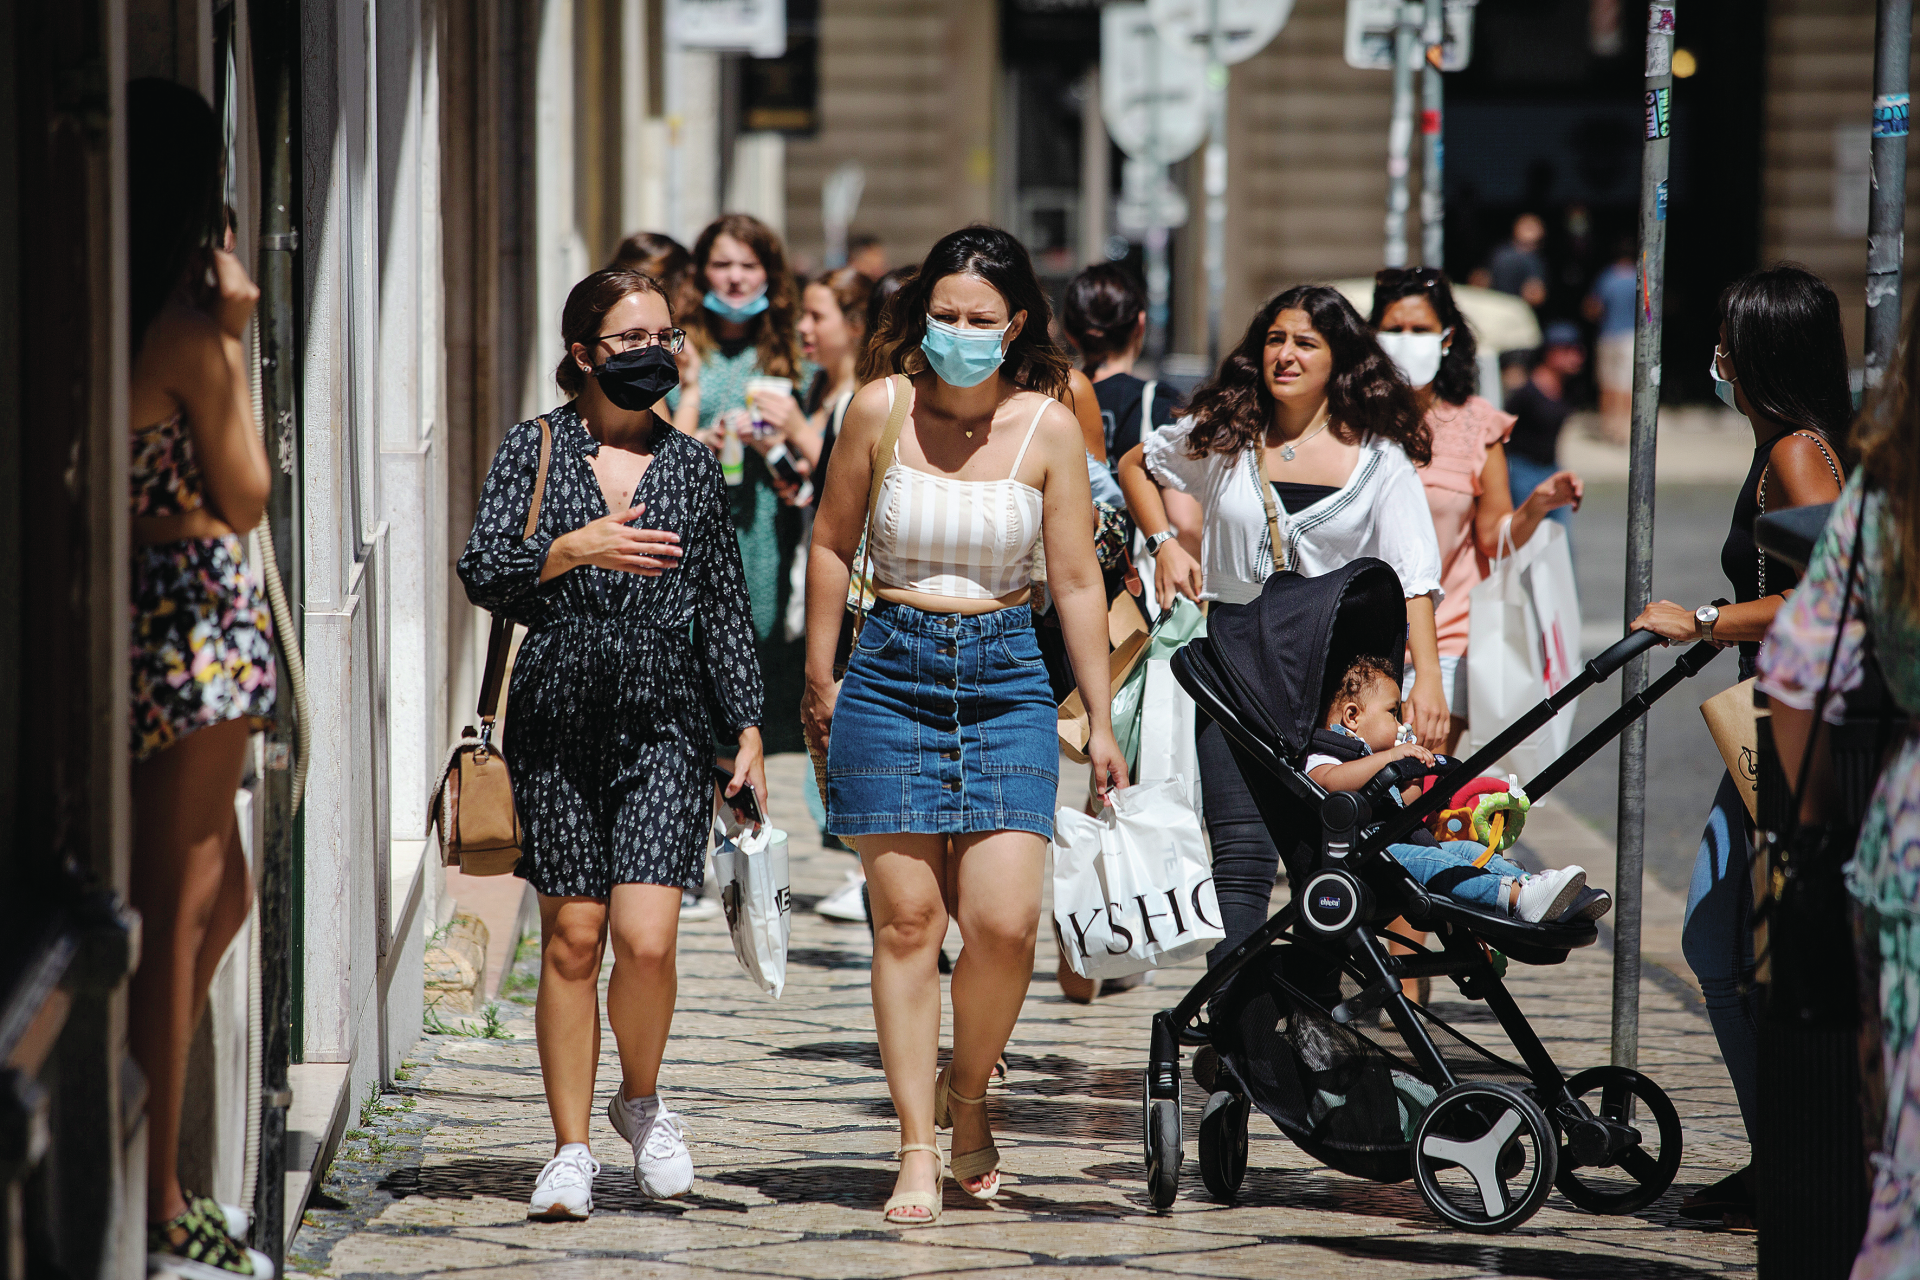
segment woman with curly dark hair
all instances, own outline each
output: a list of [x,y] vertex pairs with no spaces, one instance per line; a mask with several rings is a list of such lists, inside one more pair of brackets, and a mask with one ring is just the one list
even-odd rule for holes
[[[1440,695],[1434,612],[1441,595],[1439,547],[1416,466],[1431,460],[1431,437],[1413,393],[1350,302],[1329,286],[1298,286],[1267,301],[1213,377],[1191,394],[1187,418],[1149,432],[1121,461],[1119,475],[1131,512],[1155,557],[1155,578],[1160,600],[1175,595],[1234,603],[1255,600],[1270,574],[1286,569],[1315,577],[1363,556],[1379,557],[1397,570],[1407,599],[1413,665],[1429,697],[1414,704],[1414,729],[1431,748],[1443,742],[1448,716]],[[1203,719],[1196,738],[1204,808],[1213,843],[1215,878],[1227,936],[1214,955],[1226,954],[1265,922],[1279,853],[1255,806],[1238,762],[1218,725]],[[1162,486],[1195,496],[1202,506],[1202,556],[1198,562],[1173,539],[1161,497]]]
[[1478,375],[1474,334],[1456,303],[1446,276],[1435,268],[1386,268],[1376,274],[1370,320],[1380,343],[1413,388],[1431,436],[1432,458],[1420,470],[1441,553],[1444,599],[1435,612],[1441,691],[1450,715],[1445,748],[1452,753],[1467,725],[1466,681],[1460,677],[1469,638],[1468,599],[1473,588],[1486,578],[1504,540],[1509,550],[1526,544],[1550,512],[1579,505],[1585,488],[1572,471],[1556,471],[1543,480],[1516,509],[1512,498],[1504,447],[1516,420],[1476,394]]

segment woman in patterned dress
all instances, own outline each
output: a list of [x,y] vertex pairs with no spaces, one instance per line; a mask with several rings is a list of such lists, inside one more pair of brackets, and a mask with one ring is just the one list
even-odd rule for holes
[[684,1196],[694,1173],[677,1117],[658,1098],[657,1079],[673,1014],[681,893],[701,884],[711,808],[714,735],[739,742],[728,795],[747,785],[765,803],[760,724],[763,696],[740,560],[719,467],[711,452],[651,411],[676,379],[674,354],[684,341],[657,282],[632,272],[605,269],[575,285],[562,315],[566,350],[555,380],[576,399],[546,415],[551,451],[535,533],[523,538],[542,448],[541,420],[520,423],[504,439],[482,489],[473,533],[457,567],[473,603],[528,626],[513,670],[504,747],[526,836],[517,872],[539,893],[543,946],[535,1032],[557,1146],[534,1191],[529,1217],[579,1220],[591,1213],[595,1163],[587,1142],[599,1049],[597,983],[608,938],[615,949],[607,1009],[622,1063],[622,1084],[608,1101],[608,1118],[632,1147],[637,1185],[649,1198]]
[[[1864,651],[1871,646],[1899,714],[1911,717],[1920,706],[1920,397],[1920,348],[1909,323],[1900,376],[1879,413],[1865,417],[1854,430],[1860,465],[1841,493],[1798,590],[1780,607],[1758,655],[1758,686],[1770,698],[1772,730],[1786,777],[1797,778],[1813,725],[1814,704],[1831,668],[1831,689],[1838,694],[1861,686]],[[1878,1006],[1885,1102],[1867,1229],[1852,1272],[1853,1280],[1890,1280],[1920,1272],[1920,737],[1911,718],[1896,729],[1897,740],[1875,788],[1846,876],[1862,916],[1862,934],[1878,941]],[[1846,628],[1834,645],[1850,559],[1863,518],[1859,568]],[[1838,722],[1845,709],[1836,695],[1825,706],[1827,721]],[[1829,740],[1822,734],[1815,749],[1825,752]],[[1818,818],[1810,802],[1802,817]]]
[[258,293],[224,236],[219,128],[210,106],[190,89],[153,79],[129,85],[130,326],[135,345],[129,390],[131,439],[132,793],[134,812],[131,899],[144,921],[141,959],[129,992],[129,1047],[147,1079],[148,1249],[152,1265],[200,1280],[233,1275],[272,1276],[271,1262],[232,1239],[218,1205],[181,1189],[178,1144],[188,1046],[216,966],[247,916],[252,892],[234,811],[249,735],[273,709],[272,629],[264,598],[245,565],[242,537],[259,524],[270,494],[271,472],[251,409],[243,339]]

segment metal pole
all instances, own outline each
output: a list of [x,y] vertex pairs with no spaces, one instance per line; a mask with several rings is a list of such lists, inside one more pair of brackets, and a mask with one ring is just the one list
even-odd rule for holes
[[1385,226],[1384,265],[1391,267],[1404,267],[1408,259],[1406,224],[1409,205],[1408,182],[1414,103],[1413,70],[1417,54],[1418,24],[1422,22],[1421,10],[1412,3],[1401,4],[1395,30],[1392,108],[1388,159],[1389,195]]
[[1224,249],[1226,214],[1227,158],[1227,93],[1229,81],[1220,20],[1220,0],[1210,0],[1207,82],[1210,117],[1209,137],[1204,154],[1204,187],[1206,198],[1206,236],[1204,260],[1208,293],[1207,316],[1207,348],[1209,367],[1217,367],[1220,357],[1220,334],[1225,282]]
[[[297,332],[295,323],[296,255],[299,239],[295,219],[294,81],[299,69],[297,15],[293,0],[278,0],[251,8],[262,188],[258,323],[263,415],[272,475],[268,529],[297,619],[302,590],[295,387]],[[262,1034],[260,1147],[252,1242],[284,1274],[286,1126],[292,1014],[293,886],[295,839],[290,753],[296,748],[292,692],[283,682],[279,713],[266,741],[264,845],[259,862],[258,909]],[[298,634],[282,639],[297,644]]]
[[1872,189],[1870,205],[1865,353],[1865,388],[1876,388],[1898,345],[1901,316],[1904,211],[1909,123],[1909,63],[1913,0],[1878,0],[1877,13],[1872,140]]
[[1444,208],[1442,128],[1443,122],[1443,85],[1440,64],[1444,33],[1443,0],[1425,0],[1423,43],[1425,58],[1422,80],[1423,179],[1421,204],[1423,265],[1438,269],[1444,268]]
[[[1628,624],[1650,603],[1654,523],[1656,431],[1661,369],[1664,260],[1670,144],[1674,0],[1653,0],[1649,8],[1644,102],[1644,145],[1640,221],[1640,294],[1635,333],[1635,361],[1630,448],[1628,537],[1624,605]],[[1646,720],[1641,716],[1628,725],[1620,741],[1617,867],[1611,1060],[1616,1066],[1633,1067],[1637,1062],[1645,792]],[[1638,696],[1647,687],[1649,656],[1643,653],[1628,662],[1623,673],[1622,702]]]

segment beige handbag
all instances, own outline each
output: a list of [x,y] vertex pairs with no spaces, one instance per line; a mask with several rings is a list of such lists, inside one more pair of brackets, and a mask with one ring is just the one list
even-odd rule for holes
[[1749,678],[1700,703],[1701,713],[1728,770],[1738,786],[1750,820],[1757,819],[1758,766],[1756,714],[1754,703],[1755,679]]
[[[444,863],[468,875],[501,875],[513,872],[522,854],[523,832],[514,801],[509,769],[492,736],[501,703],[515,624],[503,615],[493,616],[484,673],[477,709],[479,729],[469,724],[452,750],[430,801],[426,833],[430,838],[436,826],[440,829]],[[524,538],[532,537],[537,527],[551,453],[551,428],[541,417],[541,447]]]

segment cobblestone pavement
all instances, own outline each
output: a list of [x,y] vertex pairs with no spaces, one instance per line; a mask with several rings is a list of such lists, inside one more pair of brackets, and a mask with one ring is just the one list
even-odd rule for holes
[[[597,1213],[587,1224],[528,1224],[525,1201],[551,1146],[531,1028],[532,947],[524,948],[496,1038],[437,1034],[423,1040],[397,1096],[369,1100],[293,1246],[290,1267],[331,1276],[449,1274],[471,1277],[862,1277],[1056,1275],[1086,1280],[1163,1275],[1222,1277],[1564,1277],[1585,1280],[1683,1280],[1754,1272],[1754,1237],[1688,1224],[1674,1213],[1682,1189],[1721,1177],[1746,1157],[1732,1097],[1703,1014],[1684,992],[1648,982],[1642,990],[1641,1067],[1670,1093],[1683,1119],[1688,1147],[1677,1190],[1638,1216],[1611,1219],[1576,1212],[1557,1192],[1523,1228],[1495,1238],[1443,1230],[1410,1184],[1378,1185],[1318,1167],[1256,1114],[1242,1199],[1230,1207],[1208,1198],[1192,1155],[1201,1094],[1187,1083],[1188,1156],[1174,1208],[1157,1214],[1148,1203],[1140,1146],[1139,1083],[1151,1011],[1171,1003],[1199,967],[1159,974],[1154,984],[1078,1007],[1059,996],[1049,936],[990,1111],[1004,1159],[1002,1197],[994,1207],[949,1190],[940,1226],[900,1231],[883,1227],[878,1210],[891,1185],[896,1131],[873,1038],[866,929],[827,922],[809,908],[839,883],[851,860],[797,834],[793,842],[794,921],[786,995],[774,1003],[740,975],[721,919],[683,928],[679,1006],[662,1092],[687,1118],[700,1179],[684,1201],[648,1203],[634,1189],[624,1146],[596,1113]],[[1514,970],[1510,986],[1567,1071],[1606,1060],[1610,957],[1592,948],[1559,967]],[[1507,1051],[1493,1018],[1452,991],[1434,995],[1436,1012]],[[775,796],[793,796],[805,758],[778,758],[772,771]],[[603,1098],[619,1077],[609,1032],[601,1072]]]

